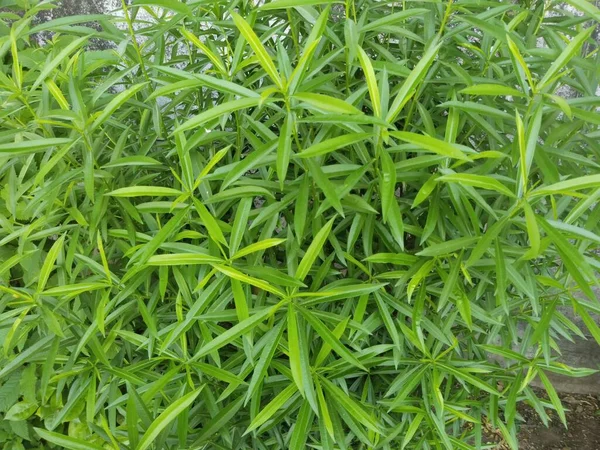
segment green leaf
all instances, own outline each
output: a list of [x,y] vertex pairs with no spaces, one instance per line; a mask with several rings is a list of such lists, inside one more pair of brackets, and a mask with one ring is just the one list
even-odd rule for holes
[[37,292],[43,291],[53,270],[54,270],[54,265],[57,259],[59,254],[62,250],[64,243],[65,239],[65,235],[62,235],[54,242],[45,259],[40,271],[39,275],[37,288]]
[[381,101],[380,94],[374,70],[371,62],[368,56],[362,47],[358,47],[358,57],[366,79],[374,115],[377,117],[381,117]]
[[231,259],[237,259],[247,255],[273,247],[279,245],[285,241],[285,239],[269,238],[249,245],[238,251],[233,255]]
[[109,192],[105,195],[109,196],[118,197],[130,198],[131,197],[154,196],[178,196],[182,194],[182,192],[176,189],[166,187],[150,186],[133,186],[131,187],[120,188]]
[[146,156],[138,155],[140,156],[131,156],[119,158],[109,163],[104,165],[103,168],[127,167],[136,166],[149,166],[160,165],[162,163],[153,158]]
[[361,142],[367,139],[371,136],[370,133],[353,133],[329,139],[313,145],[312,145],[296,155],[301,158],[305,158],[318,156],[332,152],[341,148],[348,147],[356,143]]
[[414,208],[426,200],[435,189],[437,185],[437,181],[438,175],[434,174],[423,184],[416,195],[411,208]]
[[523,207],[525,215],[527,230],[531,247],[524,257],[526,259],[537,257],[540,251],[541,245],[541,239],[534,212],[530,205],[524,202]]
[[415,93],[417,85],[424,80],[433,61],[442,45],[442,43],[437,43],[437,37],[430,44],[427,50],[417,64],[410,73],[402,85],[389,109],[385,121],[390,123],[394,122],[402,109]]
[[70,144],[73,140],[62,138],[42,138],[38,139],[4,144],[0,144],[0,155],[9,156],[14,156],[25,155],[57,146]]
[[424,279],[428,277],[431,271],[434,266],[436,261],[433,259],[430,260],[421,265],[414,275],[410,280],[407,287],[407,292],[408,300],[410,301],[413,293],[416,288]]
[[481,188],[483,189],[492,190],[509,197],[515,197],[515,194],[497,180],[489,176],[471,174],[461,173],[457,173],[453,174],[445,175],[437,178],[438,183],[440,181],[454,183]]
[[377,20],[373,21],[366,25],[361,28],[361,32],[376,30],[391,24],[396,24],[401,21],[415,16],[422,15],[428,12],[428,10],[424,8],[411,8],[391,14],[386,14],[381,18]]
[[497,354],[501,356],[510,360],[511,359],[518,361],[526,362],[527,358],[520,354],[509,349],[497,346],[487,345],[482,344],[478,346],[486,351],[492,353]]
[[201,113],[184,122],[184,123],[175,128],[174,133],[177,133],[200,127],[215,119],[239,110],[251,108],[260,105],[260,98],[253,97],[251,98],[244,98],[220,104]]
[[530,338],[530,342],[534,343],[538,343],[540,339],[548,330],[550,323],[553,318],[554,312],[557,306],[556,301],[554,301],[544,308],[544,312],[541,318],[537,324],[533,333]]
[[244,403],[245,405],[251,397],[252,398],[258,390],[269,368],[273,357],[276,351],[284,329],[284,323],[283,321],[266,333],[264,337],[266,343],[262,351],[260,358],[254,368],[254,372],[250,381]]
[[[193,34],[189,31],[184,28],[179,29],[183,35],[197,47],[204,52],[209,59],[222,74],[227,74],[227,71],[221,58],[216,54],[212,50]],[[226,85],[230,82],[223,80],[215,80],[217,83],[220,82]],[[248,96],[254,96],[257,94],[252,94]],[[203,78],[207,76],[202,75]]]
[[493,387],[479,378],[471,374],[466,370],[455,367],[448,364],[443,364],[439,363],[439,369],[445,371],[470,384],[477,387],[482,390],[487,392],[493,395],[501,395]]
[[[519,50],[517,46],[507,34],[506,38],[513,63],[513,67],[515,68],[515,72],[522,71],[525,75],[531,89],[535,88],[532,76],[529,67],[525,61]],[[523,80],[521,85],[524,91],[526,89]],[[518,75],[521,77],[523,75]]]
[[411,423],[406,432],[402,441],[401,449],[404,449],[415,435],[424,417],[424,414],[417,414],[414,419]]
[[[317,24],[305,42],[303,53],[292,73],[289,80],[287,89],[289,94],[293,94],[297,90],[298,85],[305,75],[305,70],[320,42],[320,36],[322,32],[321,26]],[[319,19],[323,23],[324,25],[324,20]],[[325,12],[321,15],[325,16]],[[314,40],[310,40],[313,38],[314,36]]]
[[464,237],[448,241],[437,244],[432,245],[416,254],[417,256],[434,257],[445,255],[469,248],[478,242],[479,238],[475,237]]
[[555,77],[579,51],[585,42],[591,35],[594,30],[594,27],[589,27],[570,40],[569,43],[557,58],[553,62],[542,78],[538,83],[536,87],[539,90],[543,90]]
[[326,198],[339,214],[343,216],[344,212],[341,204],[341,200],[334,186],[317,163],[311,159],[307,159],[306,162],[311,176],[319,187],[323,192]]
[[[155,235],[150,241],[141,248],[139,252],[134,255],[131,259],[134,260],[140,264],[145,264],[150,257],[154,254],[158,248],[180,228],[181,224],[188,215],[188,210],[186,208],[179,211],[175,214],[169,220]],[[107,278],[110,279],[110,275],[108,272],[108,268],[106,263],[105,271],[107,274]]]
[[244,434],[247,434],[256,429],[266,422],[281,408],[285,405],[285,404],[297,391],[296,385],[292,383],[279,393],[271,402],[261,409],[257,416],[252,421],[246,430]]
[[42,295],[49,296],[75,296],[80,294],[84,292],[90,292],[96,290],[105,288],[111,286],[106,283],[77,283],[77,284],[57,286],[52,288],[47,289],[41,292]]
[[462,149],[458,146],[429,136],[416,134],[411,132],[401,132],[390,132],[390,135],[399,139],[417,146],[433,153],[443,156],[466,161],[469,159],[464,153]]
[[295,306],[309,324],[314,328],[317,333],[323,340],[326,343],[343,359],[347,362],[363,370],[367,370],[364,366],[333,334],[319,319],[306,309],[300,306]]
[[228,246],[228,243],[223,234],[216,220],[204,205],[200,201],[193,197],[193,202],[196,210],[202,222],[207,230],[210,237],[215,241]]
[[[167,74],[184,78],[183,80],[173,83],[168,84],[154,91],[149,97],[150,100],[162,96],[166,96],[178,91],[186,89],[191,89],[204,86],[220,92],[227,93],[248,98],[260,98],[260,95],[253,91],[238,84],[229,81],[203,74],[192,74],[169,67],[161,66],[155,66],[156,69]],[[202,48],[206,51],[211,51],[204,46]],[[192,35],[186,34],[190,39]],[[218,58],[215,54],[213,58]]]
[[517,131],[519,135],[520,164],[522,179],[522,183],[519,187],[519,196],[523,193],[527,191],[527,183],[530,170],[533,162],[536,149],[538,142],[542,118],[543,108],[541,104],[537,106],[530,120],[525,134],[521,135],[522,131],[518,129],[524,125],[520,122],[520,117],[517,122]]
[[592,3],[586,0],[567,0],[567,3],[585,13],[597,21],[600,21],[600,10]]
[[596,342],[600,345],[600,328],[593,317],[590,315],[582,305],[573,298],[572,297],[572,301],[574,308],[575,313],[580,317],[590,333],[594,338]]
[[155,266],[172,266],[183,265],[206,264],[219,263],[223,261],[220,258],[205,254],[199,253],[178,253],[174,254],[155,255],[149,258],[146,265]]
[[140,91],[147,86],[147,82],[143,82],[132,86],[128,89],[120,93],[111,100],[97,117],[91,126],[92,129],[96,129],[98,127],[111,117],[113,113],[132,97]]
[[229,249],[232,256],[237,252],[242,241],[248,224],[248,219],[252,203],[252,198],[247,197],[240,200],[236,211],[232,229],[230,234]]
[[572,192],[584,189],[595,188],[600,187],[600,174],[588,175],[571,179],[546,186],[540,187],[530,192],[531,197],[543,196],[548,195],[557,194],[568,195]]
[[290,305],[287,312],[287,327],[288,349],[288,353],[290,364],[290,370],[294,381],[299,391],[305,395],[305,385],[302,372],[302,352],[300,345],[299,333],[295,308]]
[[462,292],[457,296],[456,301],[457,307],[462,318],[466,324],[469,329],[471,330],[473,326],[472,313],[470,301],[464,292]]
[[567,427],[567,422],[565,412],[560,399],[557,393],[552,384],[546,375],[541,370],[537,370],[537,375],[540,379],[545,388],[549,398],[561,421],[565,428]]
[[73,450],[101,450],[103,447],[91,444],[87,441],[78,439],[68,436],[46,430],[34,427],[35,432],[43,439],[62,448]]
[[216,433],[223,429],[235,416],[241,408],[245,397],[241,396],[234,401],[230,403],[225,407],[219,410],[219,411],[209,422],[204,424],[200,433],[194,442],[193,447],[208,440]]
[[477,85],[470,86],[459,91],[460,93],[472,95],[489,96],[506,96],[521,97],[525,95],[523,93],[513,88],[502,85],[496,84],[479,84]]
[[82,46],[89,38],[89,36],[83,36],[74,40],[66,46],[50,61],[42,65],[41,70],[39,75],[29,90],[33,91],[51,74],[53,70],[57,68],[68,56],[72,52]]
[[327,114],[316,114],[297,119],[297,123],[307,123],[311,124],[322,123],[331,123],[339,125],[358,124],[377,125],[387,129],[394,128],[394,126],[377,117],[365,115],[366,114],[338,114],[331,113]]
[[282,9],[296,7],[303,7],[307,6],[327,4],[336,3],[342,3],[342,0],[277,0],[266,3],[259,7],[260,10],[267,10]]
[[[324,342],[316,358],[315,362],[315,366],[320,366],[330,353],[331,353],[332,347],[325,342]],[[346,329],[347,326],[350,319],[348,316],[347,318],[337,324],[332,333],[335,338],[340,339]]]
[[237,376],[223,369],[208,364],[197,362],[191,364],[196,368],[200,369],[204,373],[214,378],[228,383],[241,384],[245,384],[243,380]]
[[205,345],[194,355],[193,360],[196,360],[232,342],[242,335],[247,333],[253,329],[275,311],[277,307],[273,307],[271,308],[266,308],[243,321],[232,327],[209,342]]
[[302,282],[305,279],[318,255],[321,251],[331,231],[335,218],[332,218],[323,226],[315,236],[299,264],[295,274],[295,278]]
[[301,406],[297,421],[292,433],[289,448],[291,450],[302,450],[306,448],[306,443],[314,417],[313,411],[311,410],[311,406],[308,402],[304,402]]
[[301,92],[293,94],[293,97],[319,110],[335,114],[362,114],[362,112],[347,102],[327,95],[307,92]]
[[590,281],[594,279],[594,272],[590,266],[578,250],[568,242],[569,241],[557,231],[545,220],[541,217],[537,216],[536,218],[548,236],[555,246],[561,258],[569,273],[577,283],[579,287],[591,301],[596,298],[590,286]]
[[281,297],[285,297],[285,293],[278,289],[272,286],[268,283],[264,281],[247,275],[231,267],[226,266],[221,264],[217,264],[213,263],[213,267],[225,275],[229,277],[251,285],[275,294]]
[[483,256],[485,252],[489,251],[493,241],[497,239],[499,235],[507,224],[511,216],[507,213],[499,220],[488,229],[472,251],[466,263],[465,263],[467,267],[473,265]]
[[190,10],[186,4],[182,3],[177,0],[135,0],[132,5],[141,6],[152,6],[169,9],[183,14],[190,14]]
[[295,207],[293,222],[296,235],[298,241],[301,242],[303,237],[308,213],[310,181],[307,173],[305,174],[300,183],[298,190],[298,195],[296,199],[296,209]]
[[410,266],[417,262],[418,258],[413,255],[404,253],[378,253],[365,258],[365,261],[376,263],[387,263],[397,265],[401,265]]
[[518,111],[515,111],[517,140],[519,151],[520,158],[519,165],[520,179],[519,190],[520,196],[527,190],[528,172],[529,172],[527,163],[528,159],[527,154],[527,149],[525,141],[525,131],[523,122],[520,115],[519,115]]
[[448,101],[438,105],[441,109],[442,108],[454,107],[460,110],[464,111],[483,115],[500,119],[512,119],[511,115],[501,109],[492,107],[482,103],[473,102],[469,101]]
[[173,402],[155,419],[142,436],[136,449],[137,450],[144,450],[150,447],[154,442],[160,433],[180,415],[184,410],[188,409],[200,393],[204,386],[203,386],[179,398]]
[[356,420],[361,424],[365,426],[372,431],[376,433],[381,433],[381,424],[375,419],[356,401],[350,396],[326,378],[321,377],[320,381],[330,397],[336,402]]
[[283,190],[287,174],[290,159],[292,152],[292,135],[294,127],[294,117],[290,112],[285,118],[282,129],[280,130],[280,134],[278,142],[277,155],[277,174],[280,184],[280,190]]
[[397,180],[396,169],[393,160],[387,151],[383,150],[380,152],[381,172],[381,180],[380,187],[382,206],[382,212],[384,223],[387,223],[393,215],[392,209],[397,205],[396,194],[396,188]]
[[242,186],[224,190],[218,193],[211,196],[211,197],[204,201],[204,203],[216,203],[238,198],[250,197],[259,196],[263,196],[273,198],[275,195],[268,190],[260,187],[246,186]]
[[238,14],[230,10],[234,23],[240,32],[255,53],[262,67],[280,90],[284,90],[283,84],[280,76],[271,58],[258,37],[254,32],[251,26]]
[[[267,144],[257,149],[240,161],[236,163],[233,168],[229,170],[225,178],[221,187],[222,192],[246,173],[251,170],[260,165],[269,158],[273,150],[277,147],[275,142],[268,142]],[[268,195],[273,195],[268,191],[266,191]],[[244,188],[247,190],[251,188]]]
[[11,421],[19,421],[28,419],[38,408],[38,404],[25,401],[20,402],[16,403],[5,413],[4,420]]

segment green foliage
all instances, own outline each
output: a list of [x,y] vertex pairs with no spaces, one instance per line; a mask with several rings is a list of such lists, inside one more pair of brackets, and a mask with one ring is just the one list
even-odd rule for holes
[[[600,331],[593,318],[600,310],[594,295],[600,238],[599,51],[593,38],[600,12],[586,0],[569,1],[577,15],[556,1],[514,4],[486,1],[384,3],[375,1],[275,0],[257,7],[247,2],[197,1],[135,1],[115,16],[74,16],[39,24],[37,16],[53,4],[19,0],[22,11],[3,9],[0,13],[0,326],[0,441],[5,448],[134,449],[423,449],[482,448],[483,425],[489,423],[516,449],[517,402],[528,401],[547,421],[546,408],[565,416],[549,374],[583,376],[593,372],[558,363],[559,340],[583,333],[563,312],[570,307],[600,343]],[[547,390],[549,401],[537,397],[530,385],[536,376]]]

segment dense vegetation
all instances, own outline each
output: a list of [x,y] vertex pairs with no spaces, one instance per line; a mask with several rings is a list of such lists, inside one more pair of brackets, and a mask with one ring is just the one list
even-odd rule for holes
[[[592,290],[600,263],[600,126],[598,87],[600,59],[596,40],[600,10],[585,0],[510,3],[480,0],[414,2],[275,0],[258,7],[246,1],[137,1],[112,15],[65,17],[42,23],[36,18],[53,3],[22,0],[0,13],[0,390],[0,441],[5,448],[132,449],[483,449],[483,429],[497,429],[513,449],[520,418],[515,405],[525,400],[547,421],[549,408],[565,415],[548,376],[556,373],[582,377],[593,371],[559,364],[560,340],[583,334],[565,312],[574,311],[600,343],[600,331],[593,318],[600,308]],[[529,387],[535,377],[547,389],[546,400]]]

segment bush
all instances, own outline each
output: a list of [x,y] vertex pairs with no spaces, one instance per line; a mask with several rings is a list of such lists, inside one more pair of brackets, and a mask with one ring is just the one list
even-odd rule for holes
[[[4,344],[0,364],[0,436],[5,448],[218,449],[425,449],[482,448],[483,429],[498,429],[512,448],[517,448],[518,402],[527,401],[547,422],[550,408],[564,421],[564,411],[548,377],[553,373],[581,376],[594,372],[558,363],[560,340],[583,333],[562,312],[571,307],[600,343],[600,331],[592,316],[600,311],[592,289],[599,266],[600,218],[598,48],[593,38],[600,11],[586,0],[569,0],[575,10],[557,2],[364,2],[337,4],[324,0],[275,0],[258,7],[246,2],[153,1],[136,2],[113,16],[74,16],[39,22],[35,17],[53,6],[47,2],[1,12],[0,139],[0,335]],[[536,376],[549,394],[547,401],[529,386]]]

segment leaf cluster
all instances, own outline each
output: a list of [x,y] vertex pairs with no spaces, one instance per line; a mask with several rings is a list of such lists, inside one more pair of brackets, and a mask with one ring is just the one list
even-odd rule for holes
[[[137,0],[111,15],[70,16],[39,23],[36,18],[54,3],[23,0],[0,13],[0,411],[0,442],[6,448],[133,449],[484,449],[484,430],[491,424],[512,448],[517,448],[518,402],[528,402],[547,423],[552,408],[564,422],[564,410],[550,380],[552,374],[586,376],[594,371],[560,363],[560,340],[588,334],[600,343],[600,330],[594,318],[600,311],[594,292],[600,261],[600,150],[598,25],[600,10],[586,0],[518,2],[470,1],[403,2],[307,0],[274,0],[256,5],[249,1]],[[530,385],[536,377],[547,391],[547,399],[539,397]]]

